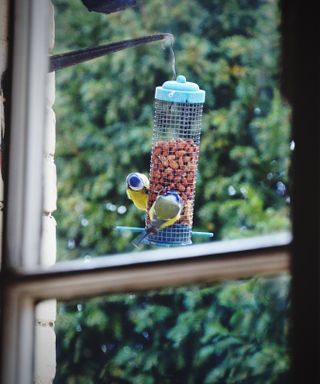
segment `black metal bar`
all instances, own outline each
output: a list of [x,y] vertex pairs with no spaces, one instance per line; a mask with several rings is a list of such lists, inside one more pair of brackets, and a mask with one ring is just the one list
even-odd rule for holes
[[282,4],[283,24],[283,92],[292,104],[293,139],[295,143],[292,168],[293,184],[292,196],[293,232],[292,257],[292,330],[291,335],[292,357],[292,382],[297,384],[306,383],[320,383],[320,214],[320,140],[319,53],[318,45],[319,25],[316,19],[317,11],[316,4],[310,3],[308,7],[301,1],[284,0]]
[[94,11],[94,12],[110,14],[110,13],[117,12],[136,5],[136,0],[82,0],[83,4],[86,6],[89,11]]
[[162,33],[158,34],[145,36],[139,38],[131,39],[113,43],[98,46],[84,49],[51,56],[49,66],[49,72],[57,71],[57,70],[88,61],[93,59],[99,57],[119,51],[125,49],[158,41],[165,40],[173,40],[173,35],[169,33]]

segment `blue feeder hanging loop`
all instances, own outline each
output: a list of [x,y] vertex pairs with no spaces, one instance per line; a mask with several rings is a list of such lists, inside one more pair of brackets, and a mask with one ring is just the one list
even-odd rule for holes
[[[148,198],[148,213],[158,194],[170,190],[177,190],[183,201],[183,207],[180,219],[174,224],[161,230],[155,234],[149,234],[145,242],[164,246],[185,245],[191,244],[193,213],[200,140],[203,104],[205,100],[205,91],[201,90],[197,84],[187,81],[185,76],[179,75],[175,81],[167,81],[161,86],[156,88],[155,97],[155,106],[152,148],[150,171],[150,188]],[[147,212],[146,219],[146,227],[149,223],[150,219]]]

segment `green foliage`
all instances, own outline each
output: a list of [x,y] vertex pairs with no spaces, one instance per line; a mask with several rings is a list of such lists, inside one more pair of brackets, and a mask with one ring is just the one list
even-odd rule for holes
[[[123,295],[119,294],[92,300],[84,300],[60,304],[57,325],[58,348],[57,352],[58,368],[55,382],[69,384],[83,380],[83,383],[133,383],[138,384],[155,383],[209,383],[240,383],[265,384],[288,382],[287,325],[289,280],[287,276],[268,279],[257,279],[228,282],[214,286],[196,286],[166,289],[144,293]],[[65,359],[67,350],[69,359]]]
[[[137,7],[110,15],[88,13],[80,0],[54,0],[56,16],[56,53],[82,48],[158,32],[174,33],[177,70],[206,90],[195,207],[194,226],[197,230],[214,231],[215,239],[236,238],[288,229],[289,186],[288,181],[289,153],[289,109],[281,98],[279,90],[279,17],[276,0],[187,0],[139,0]],[[280,384],[288,381],[287,333],[288,277],[276,279],[259,279],[225,283],[211,287],[189,287],[137,294],[118,295],[78,302],[60,303],[57,324],[57,347],[58,369],[55,382],[64,384],[131,383],[143,384],[202,383]],[[55,215],[58,223],[58,255],[61,260],[130,250],[131,235],[114,232],[115,225],[142,226],[145,217],[126,198],[124,179],[129,172],[136,170],[148,173],[152,138],[154,88],[172,77],[170,51],[156,43],[126,50],[57,72],[55,109],[57,118],[58,209]]]

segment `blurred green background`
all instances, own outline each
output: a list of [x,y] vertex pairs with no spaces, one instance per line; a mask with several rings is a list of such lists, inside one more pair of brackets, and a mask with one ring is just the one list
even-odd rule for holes
[[[290,203],[288,173],[290,154],[295,145],[290,139],[290,112],[279,92],[280,17],[277,0],[139,0],[137,7],[110,15],[89,13],[79,0],[55,0],[56,42],[54,54],[159,32],[171,32],[175,37],[174,47],[178,74],[183,74],[206,91],[195,206],[194,229],[215,232],[214,240],[251,236],[290,229],[289,210]],[[287,318],[289,277],[280,277],[272,280],[256,279],[206,287],[189,287],[135,295],[119,295],[74,303],[60,303],[57,322],[57,351],[58,367],[56,383],[254,383],[288,383]],[[125,193],[125,176],[135,170],[148,173],[152,138],[154,88],[172,77],[170,50],[159,43],[118,52],[56,73],[56,95],[57,137],[56,160],[58,175],[58,208],[56,212],[59,260],[122,252],[130,249],[131,235],[114,232],[115,225],[142,226],[145,218],[128,200]],[[154,335],[148,341],[143,339],[144,330]],[[112,352],[105,346],[113,343]],[[213,333],[206,337],[209,328]]]

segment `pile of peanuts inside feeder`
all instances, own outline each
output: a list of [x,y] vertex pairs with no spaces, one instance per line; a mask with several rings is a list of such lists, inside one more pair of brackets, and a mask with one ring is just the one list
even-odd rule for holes
[[[150,186],[147,211],[148,212],[158,195],[174,189],[178,192],[183,202],[183,207],[180,218],[175,224],[160,231],[154,235],[149,235],[147,241],[160,245],[184,245],[191,244],[193,213],[200,139],[203,105],[205,94],[195,83],[187,82],[184,76],[178,76],[176,81],[166,81],[162,87],[157,87],[156,92],[153,137],[150,171]],[[146,225],[151,222],[147,212]]]
[[148,209],[150,209],[156,198],[159,192],[171,190],[176,190],[183,200],[183,209],[179,222],[187,225],[192,226],[192,222],[193,210],[192,210],[195,191],[196,170],[199,148],[192,140],[176,139],[178,140],[160,141],[156,142],[153,148],[151,160],[150,181],[151,181],[150,196],[148,203]]

